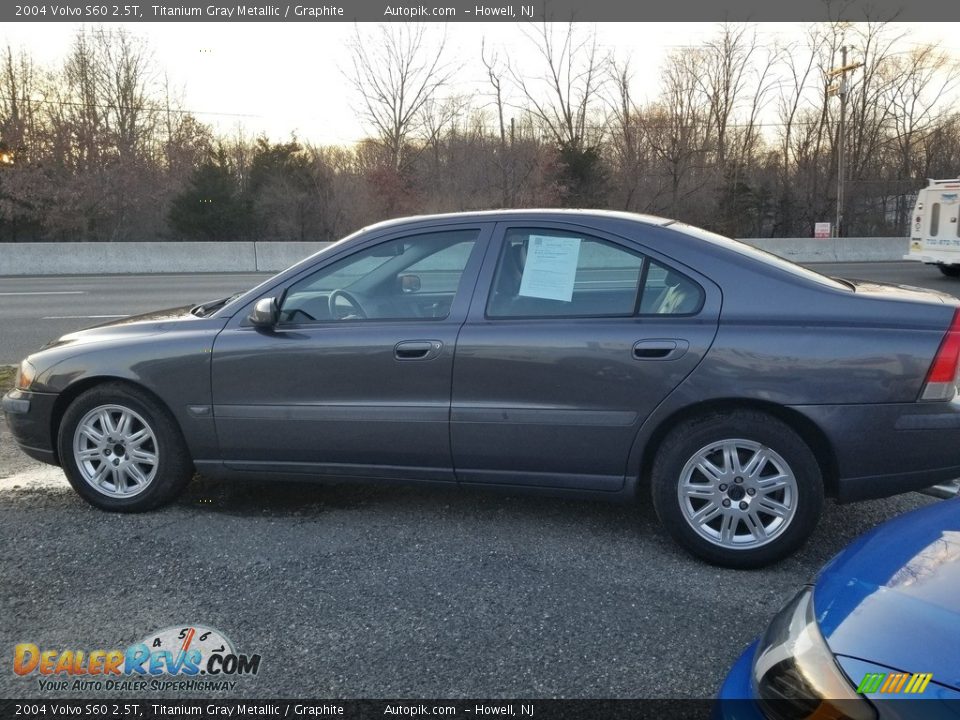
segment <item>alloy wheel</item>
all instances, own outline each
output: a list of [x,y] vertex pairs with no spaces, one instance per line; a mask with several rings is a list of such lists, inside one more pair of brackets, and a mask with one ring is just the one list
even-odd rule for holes
[[698,535],[712,543],[728,549],[751,549],[767,545],[784,532],[796,514],[798,499],[797,480],[788,463],[771,448],[747,439],[724,439],[705,446],[692,455],[681,472],[677,496],[685,519]]
[[95,407],[85,414],[76,427],[73,440],[74,461],[83,479],[100,494],[115,498],[126,498],[138,495],[148,488],[157,473],[159,450],[155,432],[141,415],[124,406],[111,404]]

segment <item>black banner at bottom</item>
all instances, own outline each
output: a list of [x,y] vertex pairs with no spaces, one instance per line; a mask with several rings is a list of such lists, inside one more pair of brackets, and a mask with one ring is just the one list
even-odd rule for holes
[[173,718],[290,718],[294,719],[339,718],[350,720],[444,718],[491,720],[498,718],[509,720],[629,720],[694,719],[721,717],[712,700],[444,700],[190,700],[113,699],[109,700],[0,700],[0,717],[4,720],[49,720],[73,717],[88,720],[166,720]]
[[[73,717],[89,720],[165,720],[184,717],[245,719],[250,718],[291,719],[342,718],[351,720],[445,718],[525,720],[530,717],[542,720],[763,720],[763,714],[751,700],[670,699],[624,700],[443,700],[174,700],[162,699],[86,700],[18,700],[0,699],[0,720],[50,720]],[[870,700],[879,717],[901,720],[960,719],[960,699],[920,699]],[[782,717],[847,717],[843,710],[845,701],[829,701],[831,715],[818,715],[819,701],[784,702]],[[851,708],[850,717],[860,717],[855,711],[863,708]]]

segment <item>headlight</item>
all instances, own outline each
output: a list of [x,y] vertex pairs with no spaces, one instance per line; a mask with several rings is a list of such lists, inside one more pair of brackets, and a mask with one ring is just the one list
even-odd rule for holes
[[820,632],[814,615],[812,587],[804,587],[773,619],[758,646],[753,664],[752,679],[757,702],[766,716],[775,720],[796,720],[809,717],[858,720],[872,720],[877,717],[873,706],[857,693],[840,668]]
[[22,360],[17,372],[15,382],[15,388],[22,390],[27,390],[32,384],[36,376],[36,370],[33,365],[26,360]]

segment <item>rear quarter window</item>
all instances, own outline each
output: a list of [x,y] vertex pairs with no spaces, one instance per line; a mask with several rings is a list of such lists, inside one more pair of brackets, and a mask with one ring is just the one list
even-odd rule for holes
[[782,271],[804,280],[837,290],[852,292],[852,287],[827,276],[792,262],[774,254],[733,239],[681,223],[674,223],[668,227],[706,242],[734,252],[745,257],[773,266]]

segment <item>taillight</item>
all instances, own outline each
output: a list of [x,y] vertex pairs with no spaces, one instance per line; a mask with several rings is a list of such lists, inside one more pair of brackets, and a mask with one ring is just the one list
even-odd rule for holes
[[951,400],[956,392],[958,361],[960,361],[960,308],[958,308],[929,369],[921,396],[921,400]]

